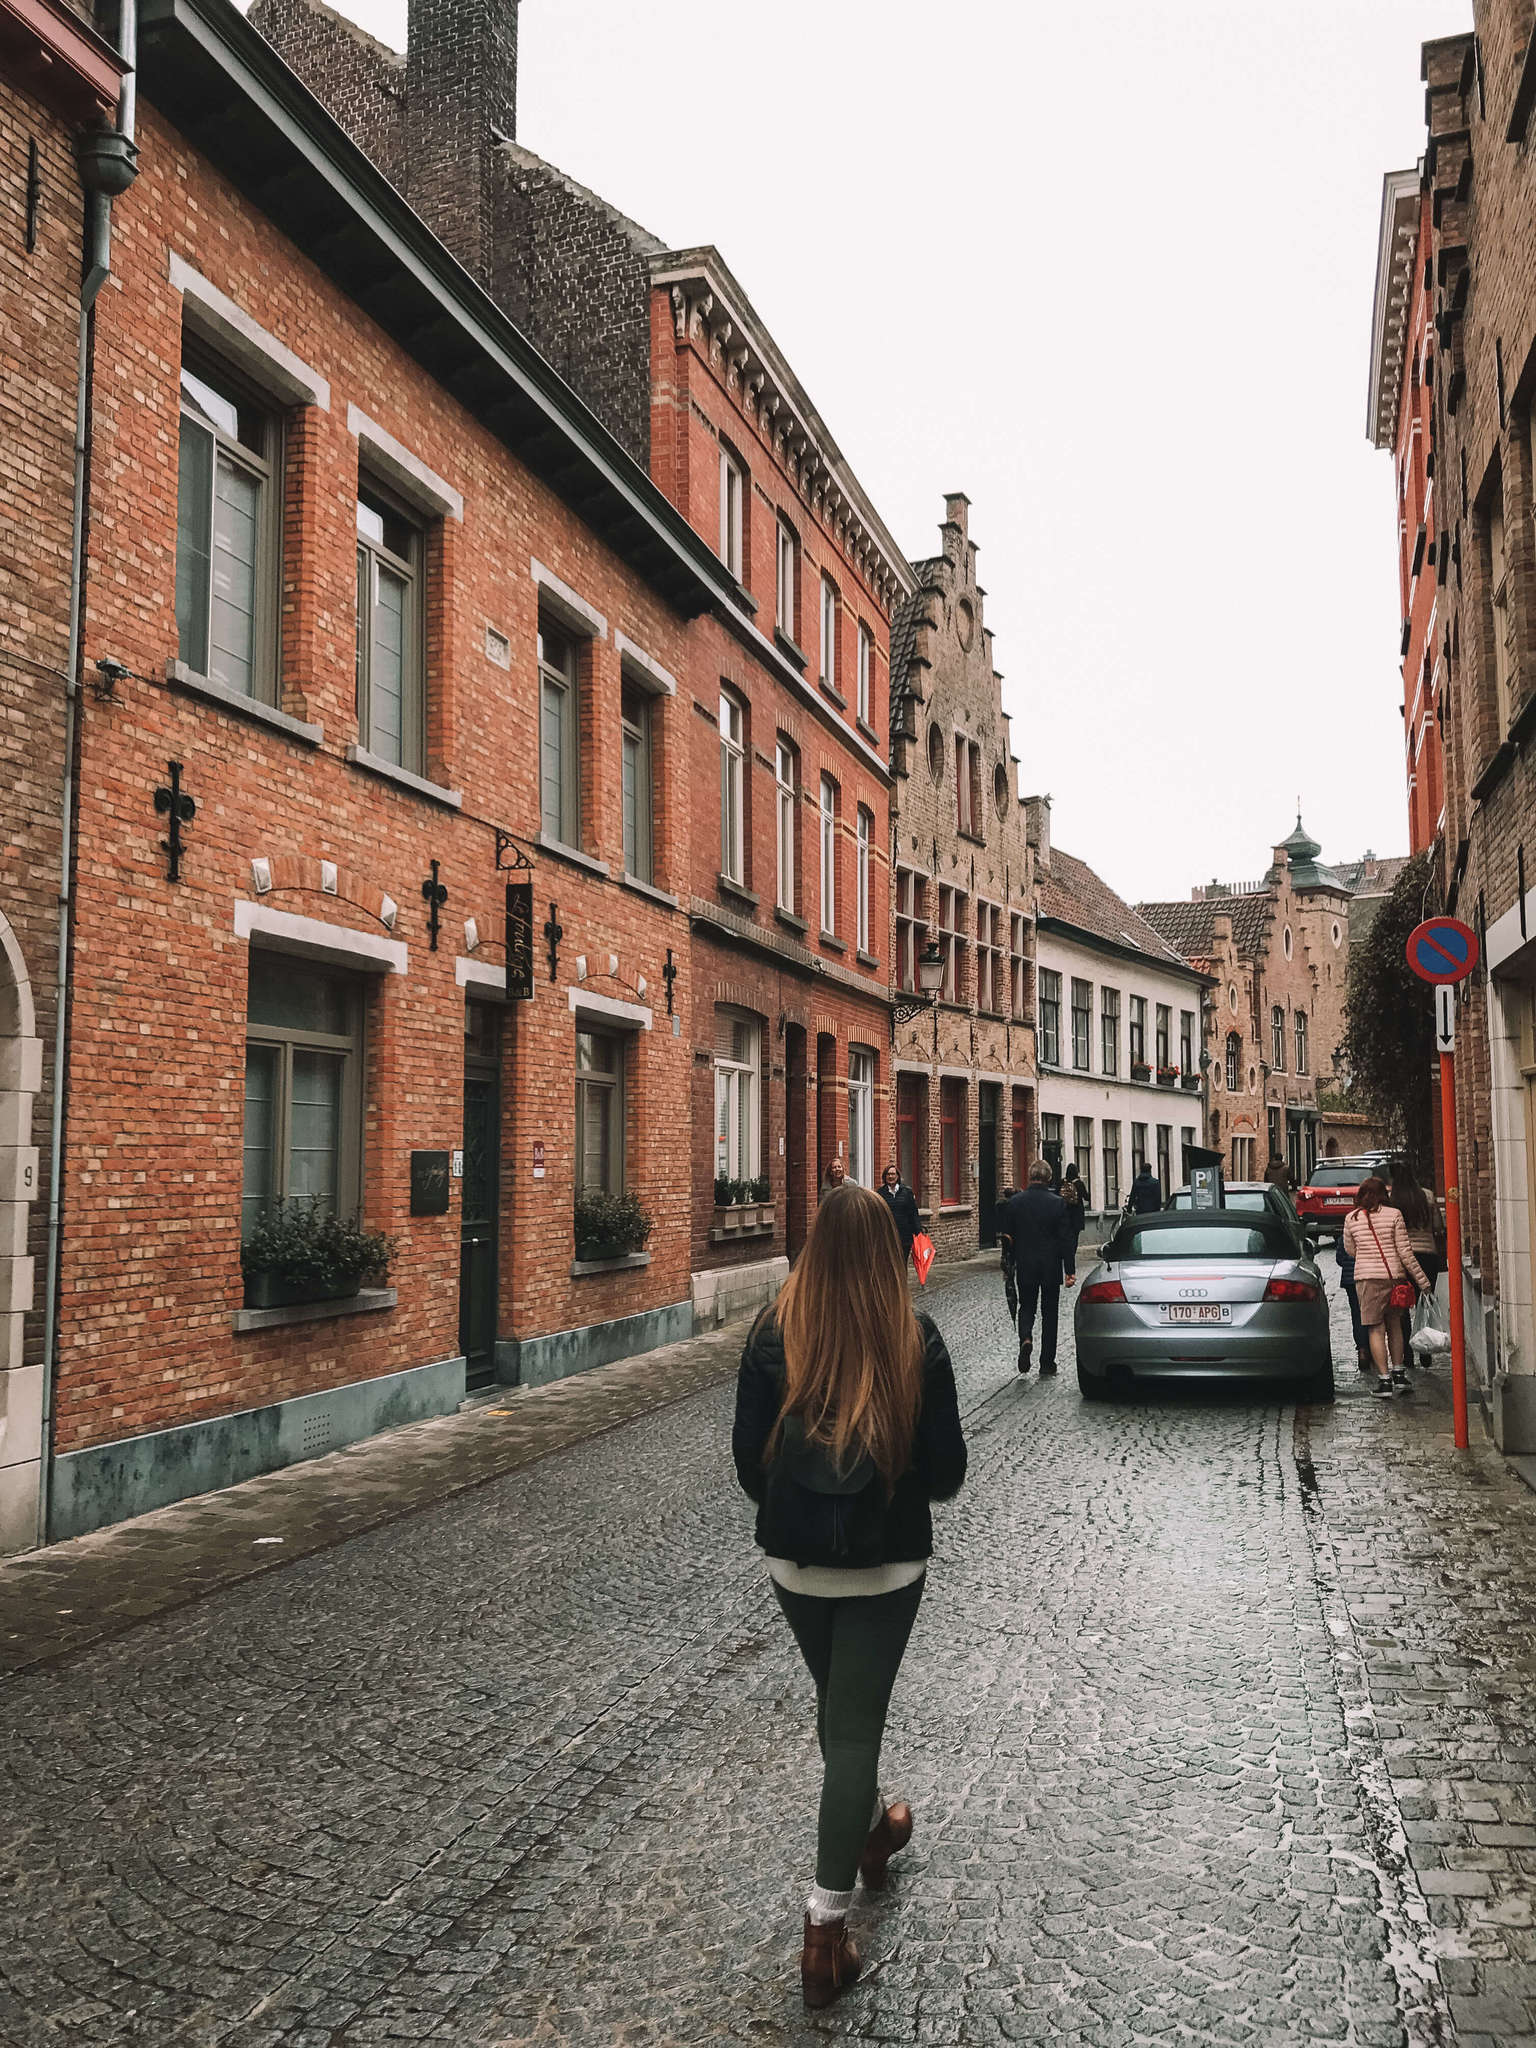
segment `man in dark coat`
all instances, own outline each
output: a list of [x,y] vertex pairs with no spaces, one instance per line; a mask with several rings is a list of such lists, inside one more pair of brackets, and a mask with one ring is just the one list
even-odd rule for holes
[[904,1263],[909,1259],[914,1238],[922,1227],[917,1203],[912,1190],[901,1181],[899,1169],[893,1162],[885,1171],[879,1192],[891,1210],[901,1244]]
[[1148,1163],[1144,1162],[1132,1183],[1129,1198],[1129,1206],[1133,1214],[1144,1214],[1153,1213],[1161,1209],[1163,1200],[1160,1181]]
[[1075,1238],[1064,1202],[1051,1188],[1052,1168],[1043,1158],[1030,1165],[1027,1187],[1007,1201],[998,1226],[1011,1251],[1019,1299],[1017,1369],[1021,1375],[1030,1371],[1034,1321],[1038,1303],[1041,1321],[1041,1377],[1055,1373],[1060,1287],[1075,1284]]

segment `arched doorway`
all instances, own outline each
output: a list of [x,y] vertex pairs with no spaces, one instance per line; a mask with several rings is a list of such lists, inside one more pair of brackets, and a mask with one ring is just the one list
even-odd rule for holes
[[28,1254],[28,1212],[38,1190],[37,1160],[32,1140],[33,1104],[41,1084],[42,1046],[36,1035],[33,996],[20,945],[8,920],[0,911],[0,1334],[0,1556],[33,1546],[35,1540],[41,1448],[42,1364],[25,1365],[23,1314],[34,1302],[33,1264]]

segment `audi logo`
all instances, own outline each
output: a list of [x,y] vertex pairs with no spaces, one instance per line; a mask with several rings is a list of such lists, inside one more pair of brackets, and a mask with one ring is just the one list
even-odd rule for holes
[[1203,1299],[1207,1297],[1208,1290],[1202,1287],[1184,1287],[1179,1290],[1179,1298],[1187,1300]]

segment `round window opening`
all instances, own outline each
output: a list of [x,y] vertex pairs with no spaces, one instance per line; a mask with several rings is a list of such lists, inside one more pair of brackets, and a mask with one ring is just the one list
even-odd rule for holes
[[956,605],[955,618],[957,634],[963,649],[969,651],[972,645],[974,634],[974,613],[968,601],[962,599]]
[[1006,767],[1001,762],[996,765],[994,776],[994,793],[996,807],[999,815],[1005,815],[1008,796],[1008,781]]
[[1292,958],[1293,943],[1291,928],[1287,925],[1283,931],[1283,948],[1286,959]]
[[1338,921],[1334,921],[1331,927],[1331,941],[1336,948],[1340,946],[1342,938],[1342,929]]
[[1229,986],[1229,1005],[1232,1011],[1236,1013],[1238,1006],[1238,993],[1235,983]]
[[928,761],[930,772],[936,781],[943,776],[945,762],[944,737],[937,723],[930,723],[927,743]]
[[1249,1070],[1248,1083],[1250,1090],[1256,1087],[1257,1075],[1256,1068],[1251,1066]]

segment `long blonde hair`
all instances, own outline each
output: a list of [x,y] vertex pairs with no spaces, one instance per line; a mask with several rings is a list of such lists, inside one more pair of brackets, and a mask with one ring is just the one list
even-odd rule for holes
[[776,1300],[775,1314],[786,1357],[786,1393],[767,1453],[772,1456],[786,1416],[798,1416],[807,1440],[826,1446],[840,1470],[848,1469],[850,1449],[869,1456],[890,1490],[907,1466],[922,1398],[924,1343],[907,1291],[901,1246],[889,1205],[876,1193],[847,1181],[823,1197],[800,1258]]

